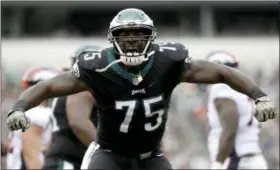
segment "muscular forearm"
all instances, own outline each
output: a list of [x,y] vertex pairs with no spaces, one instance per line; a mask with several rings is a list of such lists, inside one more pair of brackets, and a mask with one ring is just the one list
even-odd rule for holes
[[266,96],[266,94],[257,86],[255,82],[254,82],[247,76],[239,71],[236,70],[225,66],[223,66],[219,73],[220,75],[220,81],[223,83],[227,84],[231,87],[237,91],[247,95],[248,96],[255,100],[260,97]]
[[234,144],[235,135],[236,133],[229,130],[223,130],[223,132],[221,134],[220,140],[218,153],[216,159],[217,163],[218,162],[224,163],[225,159],[231,154],[233,150]]
[[83,122],[80,124],[77,123],[70,125],[72,128],[74,133],[78,138],[81,142],[87,146],[89,146],[90,143],[95,140],[96,132],[96,130],[93,124],[90,120],[86,120],[88,121]]
[[53,97],[57,97],[72,94],[82,91],[84,91],[88,90],[86,85],[81,81],[79,80],[70,73],[65,73],[55,77],[52,79],[41,81],[35,85],[23,92],[18,99],[13,108],[14,109],[28,110],[29,109],[38,105],[43,101],[47,99]]
[[39,83],[23,92],[19,97],[15,104],[13,108],[19,108],[25,110],[35,107],[45,100],[49,97],[50,97],[50,90],[47,85],[48,84],[44,83],[39,82]]

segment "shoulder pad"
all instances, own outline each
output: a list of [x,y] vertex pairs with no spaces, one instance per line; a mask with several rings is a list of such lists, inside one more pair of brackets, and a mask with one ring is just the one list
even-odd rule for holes
[[77,57],[84,52],[91,52],[89,51],[95,52],[99,51],[99,52],[103,49],[101,47],[92,45],[86,45],[84,46],[83,46],[79,48],[74,52],[73,57]]
[[166,42],[164,43],[158,43],[159,46],[164,47],[172,47],[177,49],[178,50],[186,49],[184,45],[182,43],[170,42]]
[[88,69],[92,68],[101,60],[102,56],[102,51],[96,51],[86,50],[82,52],[77,56],[77,65],[78,63],[79,67],[82,67]]
[[173,60],[177,61],[186,60],[184,59],[189,58],[188,50],[183,44],[179,43],[168,42],[166,43],[159,43],[157,44],[159,52],[165,53],[167,57],[171,58]]

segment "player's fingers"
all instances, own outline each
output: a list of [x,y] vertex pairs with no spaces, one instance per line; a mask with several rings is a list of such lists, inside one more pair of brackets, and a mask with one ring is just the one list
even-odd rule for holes
[[269,119],[274,119],[276,114],[275,112],[270,112],[268,115]]
[[13,130],[17,130],[18,128],[17,129],[18,124],[17,126],[18,122],[18,119],[14,118],[14,115],[11,115],[11,128],[12,126]]
[[22,132],[24,132],[29,129],[30,125],[31,127],[31,122],[29,118],[25,116],[25,124],[22,129]]
[[10,119],[7,121],[7,126],[10,131],[13,131],[12,123]]
[[13,127],[17,130],[21,129],[22,127],[21,122],[22,124],[21,119],[16,118],[14,119],[13,120]]
[[22,119],[20,120],[19,121],[19,127],[21,128],[25,127],[26,123],[26,121]]
[[14,125],[16,124],[11,124],[11,127],[12,131],[16,131],[17,129],[18,128]]
[[15,124],[15,126],[17,130],[22,128],[21,122],[18,120]]
[[266,120],[266,115],[260,112],[258,114],[258,118],[259,122],[265,122]]
[[269,104],[265,103],[263,107],[263,112],[266,113],[270,113],[272,108]]
[[9,117],[8,116],[6,123],[9,130],[11,130],[11,122]]

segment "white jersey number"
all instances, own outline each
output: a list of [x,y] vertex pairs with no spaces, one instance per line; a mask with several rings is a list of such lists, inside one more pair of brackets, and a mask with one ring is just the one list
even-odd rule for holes
[[97,51],[91,51],[93,52],[89,52],[84,55],[84,60],[87,61],[88,60],[92,60],[96,58],[100,59],[101,57],[101,53]]
[[[163,100],[162,96],[161,96],[153,98],[144,100],[143,99],[143,103],[145,110],[145,116],[148,118],[156,116],[156,123],[154,126],[151,122],[147,122],[144,126],[145,130],[148,131],[152,131],[159,127],[161,125],[162,121],[162,117],[164,114],[164,109],[161,109],[154,111],[151,110],[151,105],[162,101]],[[120,127],[120,132],[127,133],[128,133],[129,126],[132,119],[137,102],[136,100],[133,100],[129,101],[116,101],[116,108],[117,110],[121,110],[125,107],[127,107],[126,115]]]
[[162,52],[165,50],[168,50],[177,51],[176,47],[166,46],[169,44],[173,45],[176,43],[161,43],[157,44],[159,45],[159,51]]

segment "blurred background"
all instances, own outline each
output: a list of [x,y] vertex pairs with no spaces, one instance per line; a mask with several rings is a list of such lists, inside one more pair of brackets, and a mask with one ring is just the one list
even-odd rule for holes
[[[158,31],[158,37],[156,42],[179,42],[187,46],[193,58],[203,59],[206,55],[214,50],[225,50],[231,52],[240,61],[241,69],[253,79],[270,95],[279,108],[279,2],[273,1],[254,2],[230,1],[217,2],[183,1],[179,2],[169,1],[125,1],[121,2],[115,1],[60,1],[10,1],[1,1],[1,35],[2,39],[1,56],[2,63],[1,70],[2,120],[1,131],[2,142],[7,143],[7,129],[5,125],[5,114],[22,91],[21,77],[26,68],[40,66],[49,66],[59,68],[70,65],[69,57],[77,48],[84,45],[95,44],[105,47],[111,45],[107,40],[107,32],[110,22],[120,9],[130,7],[142,9],[151,17]],[[183,83],[176,88],[172,97],[174,108],[170,117],[167,133],[164,139],[166,152],[172,163],[174,168],[207,168],[209,160],[206,144],[207,134],[207,126],[205,105],[207,101],[206,87]],[[279,119],[263,123],[261,135],[261,145],[270,168],[279,168]]]

